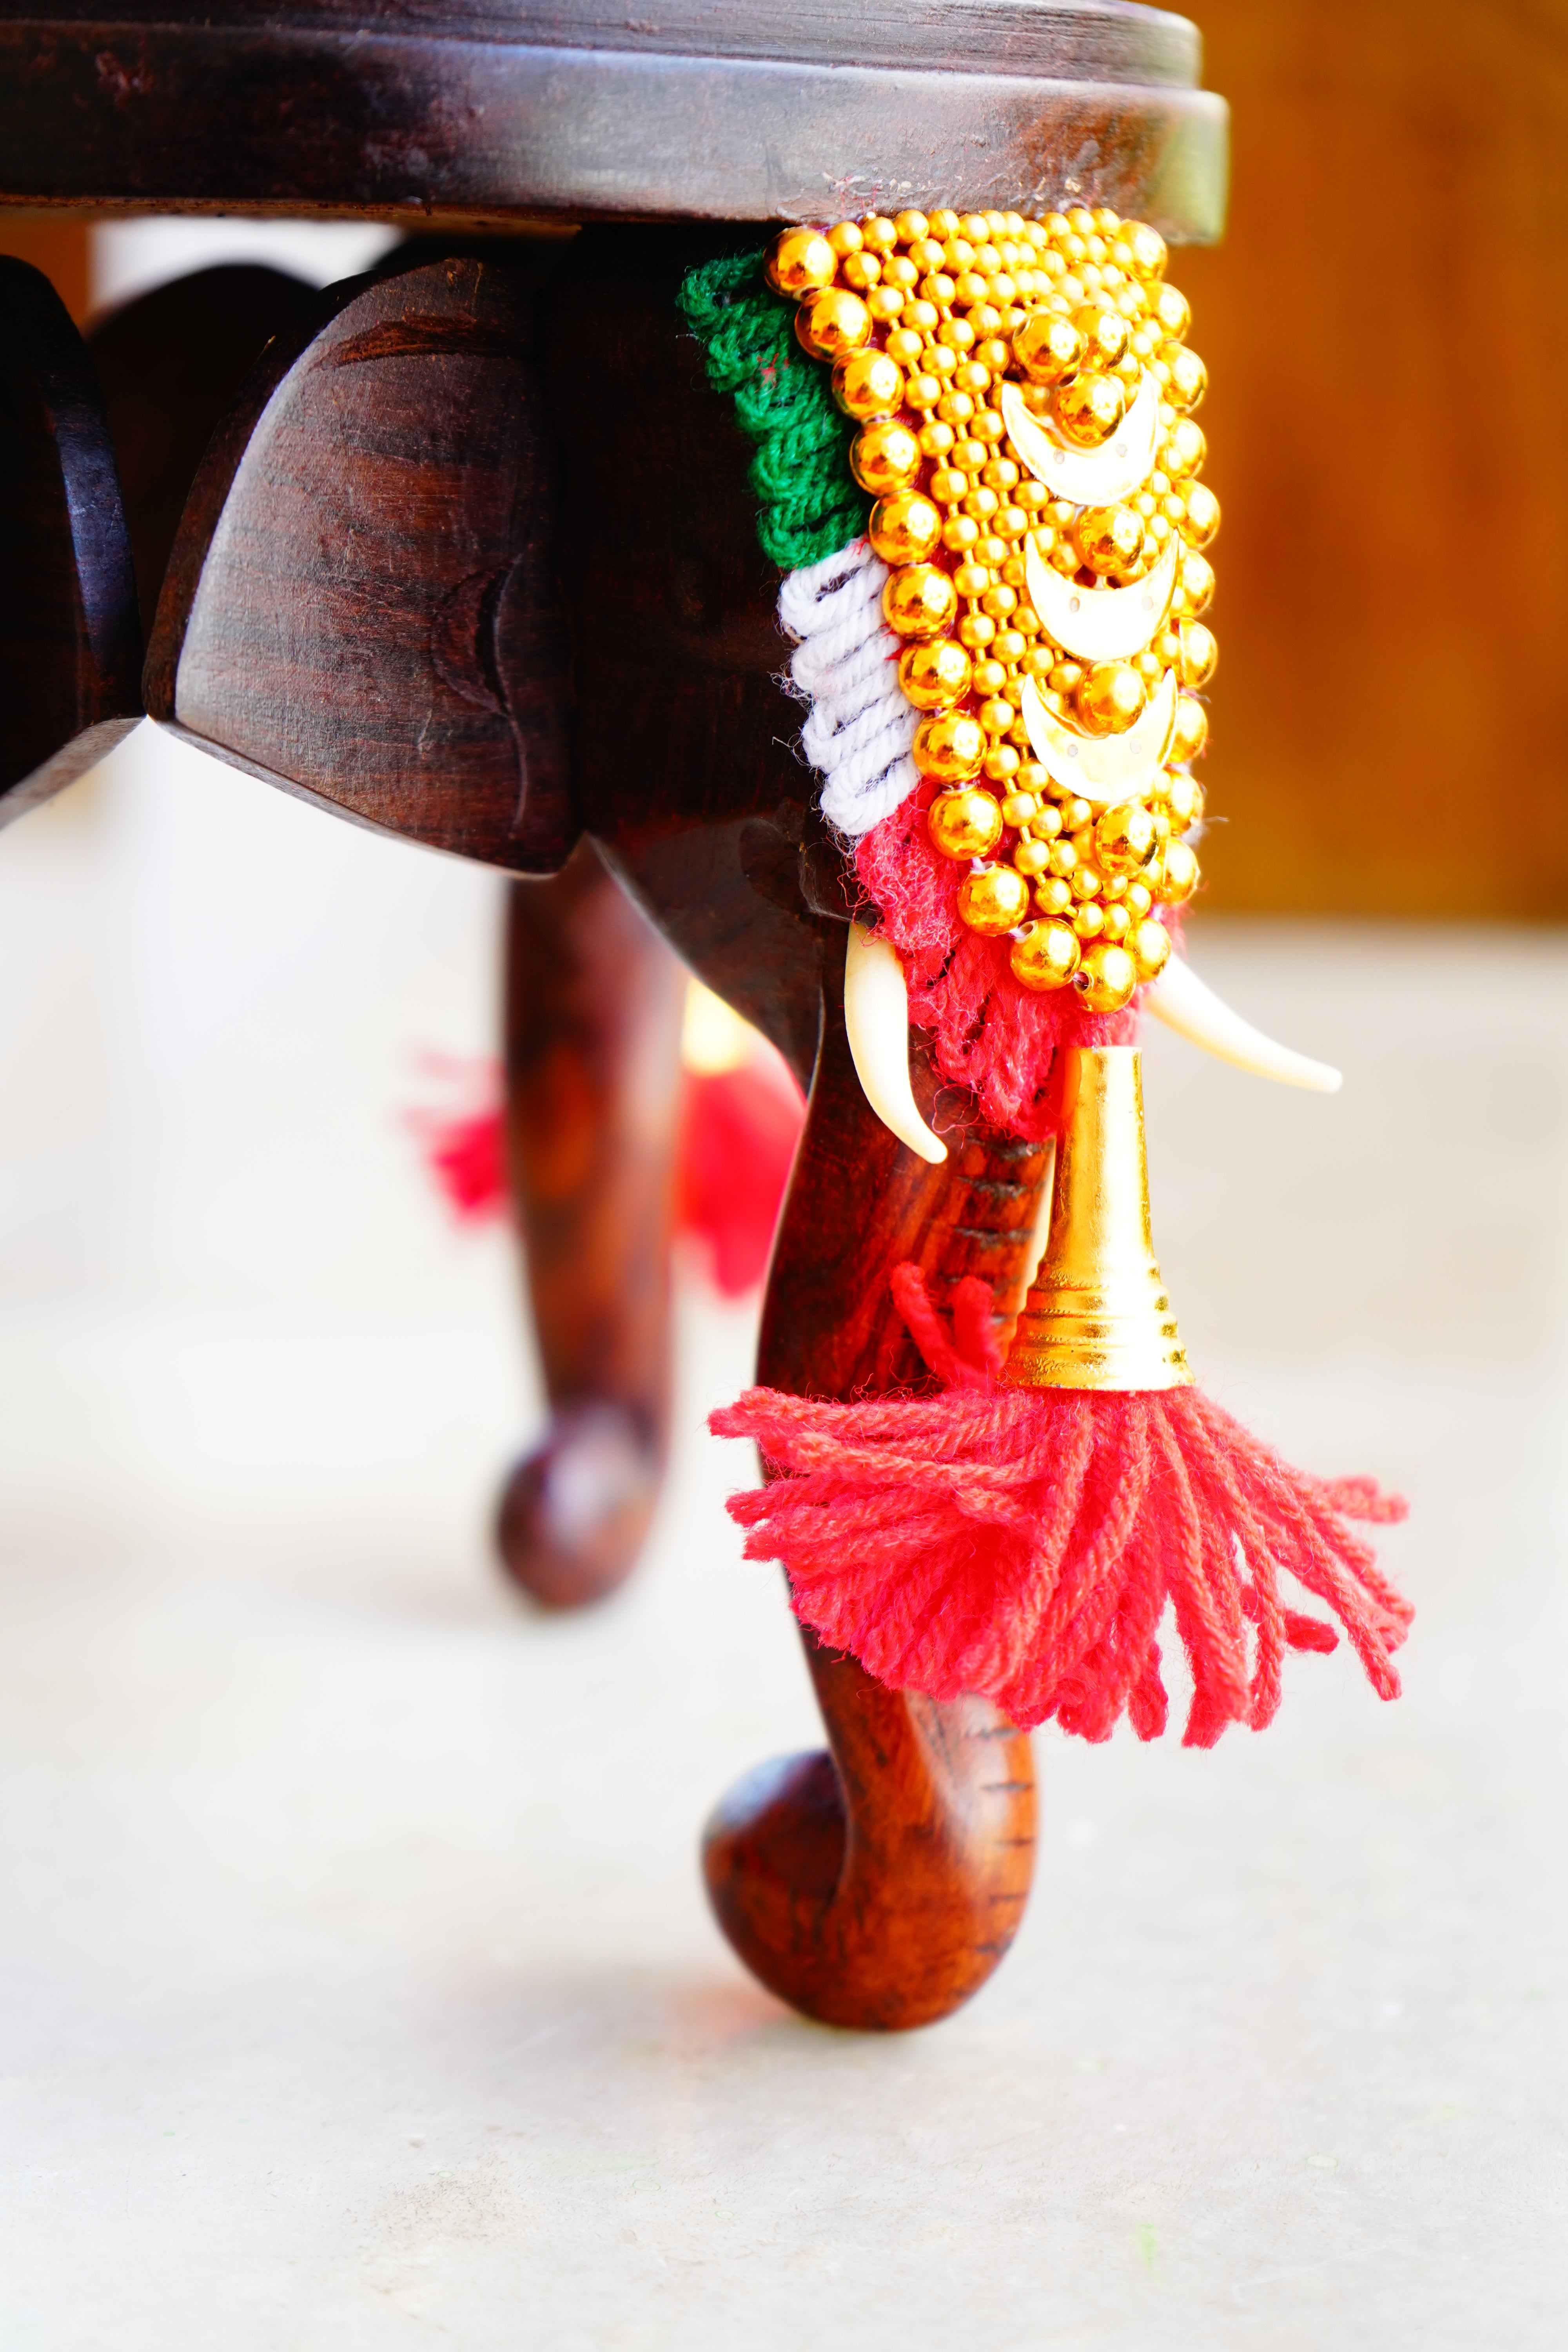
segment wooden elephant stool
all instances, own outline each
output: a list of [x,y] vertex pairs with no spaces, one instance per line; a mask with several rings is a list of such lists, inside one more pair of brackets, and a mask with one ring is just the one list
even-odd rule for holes
[[[683,0],[642,29],[598,0],[447,31],[431,9],[333,5],[309,12],[162,7],[133,25],[39,16],[0,5],[0,165],[8,201],[376,210],[419,223],[419,236],[374,274],[309,296],[263,272],[205,272],[111,320],[99,344],[107,407],[63,314],[21,265],[4,266],[6,763],[0,778],[18,811],[70,780],[142,711],[225,761],[355,820],[515,875],[508,978],[510,1154],[554,1419],[544,1448],[513,1478],[503,1527],[520,1576],[556,1601],[607,1588],[629,1567],[652,1507],[668,1434],[668,1232],[682,965],[772,1039],[811,1095],[763,1307],[759,1381],[798,1398],[852,1400],[919,1388],[926,1367],[889,1292],[889,1268],[912,1262],[939,1307],[979,1276],[1010,1331],[1035,1260],[1052,1153],[988,1120],[910,1033],[912,1104],[947,1146],[941,1165],[908,1148],[869,1108],[846,1036],[844,973],[856,889],[781,688],[780,566],[759,548],[751,451],[677,304],[694,268],[763,243],[779,224],[957,204],[1035,214],[1059,201],[1116,209],[1177,242],[1215,235],[1223,202],[1224,109],[1196,88],[1197,38],[1178,17],[1101,0],[1002,0],[984,10],[859,0],[822,27],[768,0],[721,12]],[[988,1979],[1015,1936],[1030,1885],[1037,1803],[1029,1742],[990,1699],[895,1690],[805,1634],[829,1748],[762,1768],[729,1794],[708,1828],[704,1864],[716,1914],[746,1965],[797,2009],[846,2027],[910,2028],[945,2016]],[[566,1456],[602,1502],[575,1521],[557,1502]],[[138,588],[148,652],[137,688]],[[505,231],[485,246],[458,215]]]

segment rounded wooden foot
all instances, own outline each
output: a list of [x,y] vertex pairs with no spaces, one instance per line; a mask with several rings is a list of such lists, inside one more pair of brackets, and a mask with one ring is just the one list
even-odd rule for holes
[[542,1606],[553,1610],[575,1609],[604,1599],[626,1580],[640,1552],[658,1497],[661,1471],[658,1450],[630,1412],[612,1404],[596,1403],[559,1410],[543,1442],[516,1465],[502,1494],[496,1537],[503,1566],[514,1581]]
[[807,1652],[834,1751],[778,1759],[750,1773],[721,1800],[704,1833],[704,1872],[712,1906],[728,1938],[751,1971],[789,2004],[822,2022],[859,2030],[900,2031],[932,2023],[954,2011],[986,1981],[1008,1949],[1023,1916],[1033,1873],[1037,1804],[1029,1741],[980,1698],[947,1705],[881,1687],[851,1660],[824,1653],[807,1637]]

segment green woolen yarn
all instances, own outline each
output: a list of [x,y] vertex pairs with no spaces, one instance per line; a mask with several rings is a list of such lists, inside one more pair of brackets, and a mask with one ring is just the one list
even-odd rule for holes
[[702,264],[687,274],[677,297],[679,307],[704,349],[707,373],[715,388],[732,395],[739,423],[757,446],[750,475],[762,504],[757,529],[762,548],[771,560],[788,572],[834,554],[865,532],[871,503],[855,482],[847,462],[852,425],[836,409],[826,371],[802,353],[794,333],[795,305],[770,290],[763,275],[763,250],[757,249]]

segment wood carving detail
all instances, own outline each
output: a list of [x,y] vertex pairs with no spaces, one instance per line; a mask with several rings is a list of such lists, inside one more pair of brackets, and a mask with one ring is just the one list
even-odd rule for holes
[[531,296],[509,270],[461,259],[331,290],[313,334],[271,344],[243,403],[250,429],[220,436],[197,478],[161,607],[148,673],[149,709],[224,757],[355,819],[521,873],[556,871],[577,835],[571,778],[569,656],[553,579],[555,473],[535,363]]

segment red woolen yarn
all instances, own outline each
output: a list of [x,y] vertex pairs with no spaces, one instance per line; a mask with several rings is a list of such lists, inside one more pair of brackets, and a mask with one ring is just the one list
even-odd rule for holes
[[1169,1605],[1195,1683],[1184,1744],[1209,1747],[1230,1721],[1262,1728],[1278,1710],[1284,1648],[1331,1650],[1338,1639],[1330,1624],[1284,1606],[1279,1581],[1287,1572],[1338,1616],[1380,1697],[1398,1696],[1392,1657],[1413,1616],[1344,1520],[1397,1520],[1405,1507],[1365,1479],[1325,1481],[1294,1469],[1194,1388],[1128,1393],[1005,1388],[976,1362],[979,1302],[957,1300],[950,1341],[913,1266],[898,1268],[894,1295],[923,1351],[928,1335],[948,1386],[942,1395],[831,1403],[757,1389],[710,1419],[716,1434],[753,1438],[773,1476],[766,1486],[731,1497],[730,1512],[748,1531],[746,1556],[784,1562],[796,1614],[831,1647],[850,1653],[881,1682],[950,1701],[965,1691],[987,1695],[1021,1728],[1054,1717],[1068,1732],[1102,1741],[1125,1712],[1143,1739],[1163,1732],[1168,1709],[1156,1634]]
[[1138,1000],[1114,1015],[1088,1014],[1071,987],[1039,992],[1024,989],[1011,972],[1008,940],[983,936],[963,923],[956,906],[964,867],[942,855],[931,840],[926,815],[936,787],[928,781],[861,839],[857,851],[858,877],[880,914],[879,930],[898,950],[906,975],[910,1021],[931,1033],[935,1063],[944,1077],[973,1091],[987,1121],[1026,1140],[1042,1141],[1054,1132],[1050,1095],[1053,1059],[1060,1045],[1095,1046],[1135,1043]]

